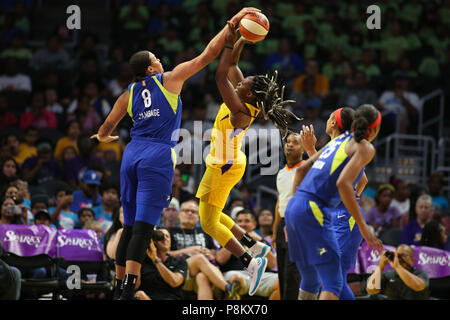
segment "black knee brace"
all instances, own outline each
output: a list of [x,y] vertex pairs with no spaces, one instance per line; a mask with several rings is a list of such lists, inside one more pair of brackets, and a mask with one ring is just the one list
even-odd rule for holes
[[126,260],[132,260],[140,263],[144,260],[146,251],[148,247],[149,243],[154,227],[154,225],[146,223],[141,221],[136,221],[133,227],[132,236],[128,246],[126,256]]
[[125,267],[126,263],[126,253],[132,234],[132,226],[124,226],[121,237],[118,244],[116,251],[116,262],[115,260],[116,265]]

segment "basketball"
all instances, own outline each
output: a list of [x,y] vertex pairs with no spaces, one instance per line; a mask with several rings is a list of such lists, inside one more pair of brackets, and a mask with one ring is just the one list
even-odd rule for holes
[[239,25],[239,29],[242,36],[248,40],[253,42],[257,42],[263,40],[267,34],[269,30],[269,21],[265,15],[259,12],[249,13],[244,16],[241,20]]

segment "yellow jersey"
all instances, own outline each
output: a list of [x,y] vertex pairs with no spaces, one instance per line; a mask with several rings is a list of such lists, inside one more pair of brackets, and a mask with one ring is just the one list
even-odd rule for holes
[[242,141],[247,130],[254,121],[259,113],[260,110],[252,105],[246,103],[249,113],[252,117],[249,124],[243,128],[236,128],[232,125],[230,117],[231,116],[231,112],[224,102],[220,107],[213,126],[210,147],[210,152],[206,159],[206,163],[211,165],[216,164],[222,164],[233,163],[246,164],[246,159],[245,154],[241,151]]

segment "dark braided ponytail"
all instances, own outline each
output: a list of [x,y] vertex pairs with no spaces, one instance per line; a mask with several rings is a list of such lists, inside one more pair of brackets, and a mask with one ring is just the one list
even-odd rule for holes
[[295,100],[284,100],[284,85],[281,89],[281,94],[277,79],[278,74],[276,70],[274,74],[271,78],[268,74],[255,76],[253,80],[251,89],[254,93],[256,97],[256,104],[262,112],[264,119],[270,119],[274,124],[283,134],[282,140],[284,140],[290,132],[294,132],[289,127],[293,122],[303,120],[283,107],[285,104],[295,103]]
[[355,117],[353,122],[352,129],[354,132],[355,141],[359,143],[362,140],[366,138],[366,133],[367,135],[368,128],[371,124],[377,120],[378,115],[378,111],[373,105],[369,104],[364,104],[356,109],[355,113]]

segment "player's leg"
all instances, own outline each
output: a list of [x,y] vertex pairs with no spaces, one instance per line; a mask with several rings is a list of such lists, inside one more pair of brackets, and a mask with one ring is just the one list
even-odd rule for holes
[[132,227],[134,223],[135,215],[136,211],[136,207],[134,203],[123,201],[122,203],[124,214],[124,226],[121,237],[118,244],[116,251],[115,269],[116,273],[115,278],[116,276],[115,287],[113,297],[114,301],[115,300],[119,299],[123,289],[123,282],[125,278],[126,268],[126,254],[127,250],[132,234]]
[[220,222],[228,228],[239,241],[243,245],[248,247],[252,257],[265,257],[270,250],[269,246],[263,243],[259,242],[255,240],[243,229],[238,225],[227,215],[221,212],[220,217]]
[[251,283],[249,293],[251,296],[255,293],[260,284],[262,276],[267,266],[267,259],[263,257],[253,258],[247,253],[241,243],[237,240],[229,229],[220,222],[220,216],[222,213],[222,209],[208,203],[205,198],[201,198],[199,207],[201,224],[204,231],[219,242],[222,246],[228,250],[234,255],[240,259],[251,276]]
[[322,290],[319,299],[322,300],[339,300],[339,296],[341,293],[343,287],[343,283],[340,259],[337,255],[331,260],[326,263],[320,264],[315,266],[322,282]]
[[300,274],[301,278],[300,288],[298,296],[298,300],[315,300],[317,299],[321,283],[321,280],[318,271],[314,265],[308,265],[300,261],[297,261],[296,264],[298,270]]

